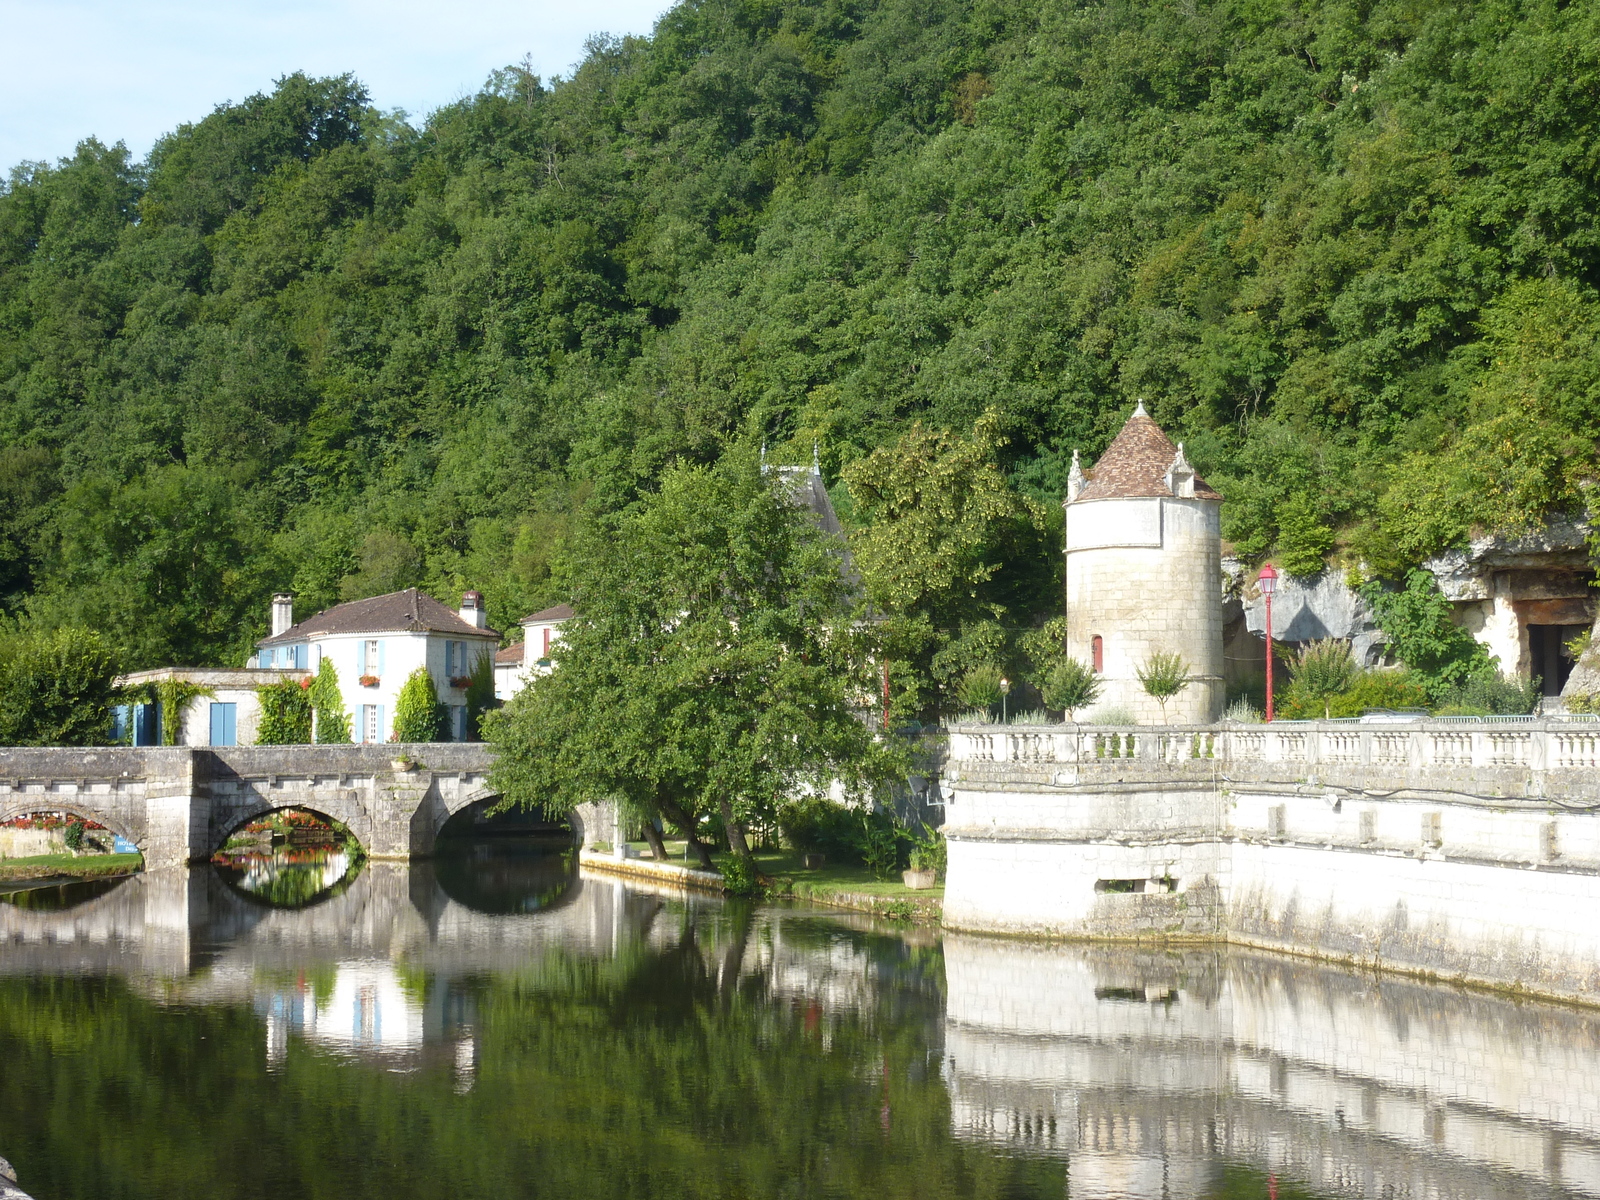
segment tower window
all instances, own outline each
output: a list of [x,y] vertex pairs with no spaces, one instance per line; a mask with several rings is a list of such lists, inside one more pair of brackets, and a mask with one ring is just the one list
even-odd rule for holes
[[1091,642],[1092,668],[1095,673],[1103,673],[1104,667],[1103,638],[1099,635],[1094,635]]

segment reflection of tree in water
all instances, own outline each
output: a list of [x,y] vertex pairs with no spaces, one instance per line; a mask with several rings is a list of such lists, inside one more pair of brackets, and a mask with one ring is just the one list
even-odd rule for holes
[[232,835],[224,849],[212,857],[214,865],[225,882],[251,898],[274,907],[297,908],[341,894],[359,874],[363,857],[359,846],[341,825],[304,810],[282,810],[253,821]]

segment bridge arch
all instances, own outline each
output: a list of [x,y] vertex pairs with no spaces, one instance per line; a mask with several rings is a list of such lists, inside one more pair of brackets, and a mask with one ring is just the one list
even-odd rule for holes
[[0,825],[6,824],[20,817],[59,812],[82,818],[102,826],[115,835],[138,845],[144,832],[142,826],[130,820],[122,806],[103,805],[95,803],[95,793],[66,794],[29,792],[14,795],[0,802]]
[[224,847],[233,835],[250,823],[279,812],[304,811],[340,825],[366,852],[370,851],[374,831],[372,818],[358,792],[345,796],[322,793],[311,797],[292,795],[266,797],[256,794],[222,808],[213,808],[210,835],[204,857],[208,859]]

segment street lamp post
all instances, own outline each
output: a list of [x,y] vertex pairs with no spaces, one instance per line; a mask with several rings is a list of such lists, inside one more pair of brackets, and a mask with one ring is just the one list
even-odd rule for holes
[[1272,598],[1275,591],[1278,573],[1269,562],[1263,566],[1258,576],[1258,584],[1265,601],[1266,671],[1266,703],[1265,720],[1270,723],[1274,718],[1272,622]]
[[1003,677],[1000,681],[1000,689],[1002,693],[1002,724],[1007,724],[1007,699],[1011,685],[1009,679]]

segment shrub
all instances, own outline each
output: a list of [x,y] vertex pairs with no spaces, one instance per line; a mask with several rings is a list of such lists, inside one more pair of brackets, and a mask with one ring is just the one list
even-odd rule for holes
[[[1352,658],[1349,643],[1338,639],[1329,638],[1309,643],[1302,647],[1292,665],[1292,683],[1285,693],[1285,709],[1308,710],[1310,715],[1330,716],[1332,699],[1347,690],[1356,678],[1359,668]],[[1315,712],[1319,705],[1322,713]]]
[[436,688],[426,667],[418,667],[408,676],[399,693],[396,701],[392,740],[401,743],[441,741],[447,717],[444,705],[439,701]]
[[286,681],[257,687],[261,712],[256,741],[257,745],[285,745],[308,744],[312,741],[312,707],[308,690],[295,681]]
[[1095,725],[1110,726],[1125,726],[1137,724],[1134,715],[1126,709],[1118,706],[1099,710],[1093,717],[1091,723]]
[[1538,676],[1525,680],[1509,677],[1491,669],[1474,674],[1463,686],[1451,690],[1440,697],[1440,715],[1529,715],[1537,707],[1542,695],[1541,680]]
[[81,820],[74,819],[67,827],[63,835],[66,848],[75,854],[83,849],[86,838],[86,824]]
[[1178,653],[1156,652],[1136,672],[1145,692],[1158,701],[1165,724],[1165,704],[1183,691],[1189,684],[1189,667],[1185,659]]
[[1074,720],[1075,710],[1093,704],[1101,692],[1102,681],[1092,668],[1073,658],[1067,657],[1052,665],[1046,675],[1041,690],[1043,701],[1048,708],[1065,711],[1068,721]]
[[1427,690],[1412,672],[1401,670],[1360,670],[1350,686],[1327,702],[1308,712],[1285,706],[1281,716],[1291,719],[1313,718],[1325,714],[1334,718],[1358,717],[1368,711],[1376,709],[1410,709],[1426,707],[1428,699]]
[[858,818],[854,811],[820,796],[814,796],[791,802],[781,807],[778,814],[779,831],[785,844],[795,850],[825,854],[830,861],[844,863],[860,863],[857,833]]
[[1410,669],[1431,698],[1439,698],[1494,665],[1487,651],[1468,631],[1452,622],[1452,605],[1443,597],[1432,574],[1421,569],[1409,572],[1403,589],[1387,590],[1375,582],[1366,583],[1358,589],[1373,611],[1374,619],[1386,636],[1390,652]]
[[0,639],[0,745],[98,745],[109,741],[111,706],[116,698],[114,681],[119,669],[116,656],[98,633],[85,628],[69,627],[47,631],[12,632]]
[[908,833],[911,846],[908,863],[913,870],[934,869],[942,875],[947,874],[948,854],[947,842],[941,830],[926,830],[920,833]]
[[752,862],[743,856],[733,855],[722,862],[720,870],[723,877],[725,890],[731,894],[745,896],[753,895],[761,890],[759,878]]
[[1224,720],[1242,724],[1260,724],[1264,722],[1264,715],[1262,710],[1256,707],[1248,695],[1238,695],[1230,702],[1223,715]]
[[352,740],[351,721],[344,703],[336,669],[331,659],[323,658],[308,692],[308,697],[314,716],[314,735],[318,744],[349,744]]
[[900,867],[901,857],[900,845],[901,829],[890,815],[860,809],[857,814],[856,846],[860,861],[880,880],[890,879]]
[[1001,685],[1003,676],[999,668],[987,663],[970,669],[960,683],[957,694],[962,703],[970,708],[988,711],[1000,703],[1003,695]]

